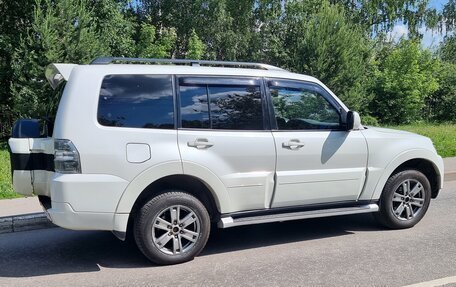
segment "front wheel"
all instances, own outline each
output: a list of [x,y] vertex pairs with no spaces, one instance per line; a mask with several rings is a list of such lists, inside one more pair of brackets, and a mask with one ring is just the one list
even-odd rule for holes
[[425,175],[416,170],[404,170],[391,176],[386,183],[379,204],[379,212],[373,214],[381,224],[389,228],[396,229],[410,228],[419,222],[425,214],[429,206],[431,197],[431,189],[429,181]]
[[134,235],[137,245],[144,255],[154,263],[163,265],[180,263],[192,260],[195,256],[199,254],[204,247],[208,239],[210,231],[210,217],[204,205],[197,199],[191,195],[184,192],[176,191],[169,191],[161,194],[153,198],[144,205],[140,210],[135,220],[134,229]]

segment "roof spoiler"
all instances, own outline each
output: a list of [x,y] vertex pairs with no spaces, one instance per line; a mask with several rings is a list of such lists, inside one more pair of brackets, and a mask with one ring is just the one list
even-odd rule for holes
[[45,74],[46,78],[51,86],[54,90],[58,87],[61,82],[66,81],[68,80],[74,67],[78,65],[76,64],[70,64],[52,63],[54,64],[50,64],[46,67]]

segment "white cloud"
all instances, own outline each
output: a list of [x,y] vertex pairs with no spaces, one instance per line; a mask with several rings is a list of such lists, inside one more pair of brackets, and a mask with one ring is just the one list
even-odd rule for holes
[[[445,34],[445,29],[442,31],[427,29],[424,25],[417,30],[423,35],[421,45],[425,48],[434,48],[438,46],[443,39]],[[393,27],[392,31],[387,33],[388,39],[396,43],[402,38],[408,39],[409,34],[407,25],[401,24],[397,24]]]
[[424,27],[419,28],[419,32],[424,35],[423,36],[422,41],[421,43],[423,47],[428,48],[433,48],[438,46],[443,39],[445,33],[445,29],[442,31],[433,30],[427,29],[423,26]]
[[408,29],[407,25],[401,24],[397,24],[393,27],[392,31],[387,33],[387,35],[388,39],[393,40],[391,41],[397,42],[402,38],[407,38],[408,36]]

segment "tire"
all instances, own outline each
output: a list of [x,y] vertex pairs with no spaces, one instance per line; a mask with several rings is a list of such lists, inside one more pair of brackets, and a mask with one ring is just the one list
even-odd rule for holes
[[137,246],[146,257],[155,264],[164,265],[176,264],[186,262],[191,260],[200,253],[206,244],[210,233],[210,217],[205,207],[200,201],[190,194],[180,191],[165,191],[145,203],[138,213],[134,221],[134,236]]
[[429,181],[425,175],[416,170],[403,170],[391,176],[387,181],[383,190],[379,203],[379,212],[375,213],[374,216],[380,224],[388,228],[395,229],[403,229],[412,227],[418,223],[424,216],[429,206],[431,198],[431,189]]

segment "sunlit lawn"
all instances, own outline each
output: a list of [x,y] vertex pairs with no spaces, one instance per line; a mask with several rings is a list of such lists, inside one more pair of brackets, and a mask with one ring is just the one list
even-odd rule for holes
[[441,124],[437,125],[427,124],[413,124],[411,125],[404,125],[392,127],[391,128],[399,129],[408,131],[423,135],[431,138],[439,154],[443,157],[456,157],[456,124]]

